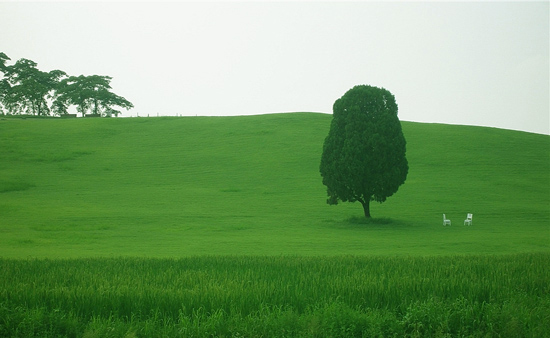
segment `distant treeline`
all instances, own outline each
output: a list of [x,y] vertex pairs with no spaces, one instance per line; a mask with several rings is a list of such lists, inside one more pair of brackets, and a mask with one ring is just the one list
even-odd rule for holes
[[112,92],[110,84],[112,77],[95,75],[85,76],[70,76],[62,70],[53,70],[49,72],[40,71],[37,67],[37,63],[31,60],[23,58],[11,65],[7,65],[8,60],[12,60],[4,53],[0,51],[0,71],[3,75],[0,81],[0,114],[17,115],[24,114],[38,116],[70,116],[68,107],[75,106],[77,112],[85,116],[117,116],[121,112],[114,107],[128,109],[133,108],[133,104],[124,98]]

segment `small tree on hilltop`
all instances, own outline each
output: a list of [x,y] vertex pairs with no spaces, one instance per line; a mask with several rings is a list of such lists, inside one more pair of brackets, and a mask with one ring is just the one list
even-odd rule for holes
[[392,196],[405,181],[408,173],[408,163],[405,155],[406,151],[406,143],[397,114],[397,106],[394,96],[386,89],[364,85],[360,85],[352,88],[333,104],[333,118],[328,135],[324,142],[320,168],[323,184],[327,186],[328,204],[337,204],[339,200],[346,202],[352,202],[359,201],[363,206],[365,217],[370,218],[370,201],[384,202],[388,197]]

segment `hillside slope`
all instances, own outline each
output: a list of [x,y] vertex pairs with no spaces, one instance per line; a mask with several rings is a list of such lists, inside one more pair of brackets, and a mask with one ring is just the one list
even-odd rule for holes
[[[405,185],[384,203],[372,205],[372,215],[382,220],[375,224],[362,224],[360,205],[348,204],[328,206],[318,170],[323,141],[329,129],[331,115],[305,113],[234,117],[127,118],[123,119],[4,119],[0,124],[0,257],[62,257],[127,255],[169,257],[209,254],[310,255],[357,254],[408,255],[549,251],[550,227],[550,136],[487,128],[403,122],[410,172]],[[474,212],[474,227],[461,226],[467,212]],[[441,227],[442,212],[453,220],[452,228]]]

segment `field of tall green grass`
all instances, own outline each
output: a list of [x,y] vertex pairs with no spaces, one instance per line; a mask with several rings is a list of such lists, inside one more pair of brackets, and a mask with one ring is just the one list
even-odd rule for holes
[[309,257],[207,256],[176,259],[106,258],[67,260],[0,260],[2,275],[0,282],[0,336],[13,337],[21,336],[150,337],[458,337],[545,337],[550,331],[550,271],[548,267],[549,253],[530,254],[446,257]]
[[[295,337],[541,337],[550,331],[550,280],[548,265],[550,257],[550,136],[490,128],[402,122],[410,169],[406,184],[383,204],[372,204],[373,221],[363,219],[360,204],[327,205],[325,190],[318,171],[322,145],[330,125],[331,115],[306,113],[234,117],[180,117],[105,119],[34,119],[2,118],[0,124],[0,336],[139,337],[162,336]],[[474,214],[473,226],[462,225],[468,211]],[[442,227],[442,213],[452,220],[452,227]]]

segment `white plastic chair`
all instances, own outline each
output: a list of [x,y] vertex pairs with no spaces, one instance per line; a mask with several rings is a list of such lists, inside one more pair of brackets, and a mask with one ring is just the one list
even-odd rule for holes
[[472,225],[472,221],[473,215],[472,213],[468,213],[467,216],[466,220],[464,221],[464,225]]
[[446,220],[446,216],[447,215],[443,214],[443,226],[449,225],[450,227],[451,225],[451,220],[447,219]]

